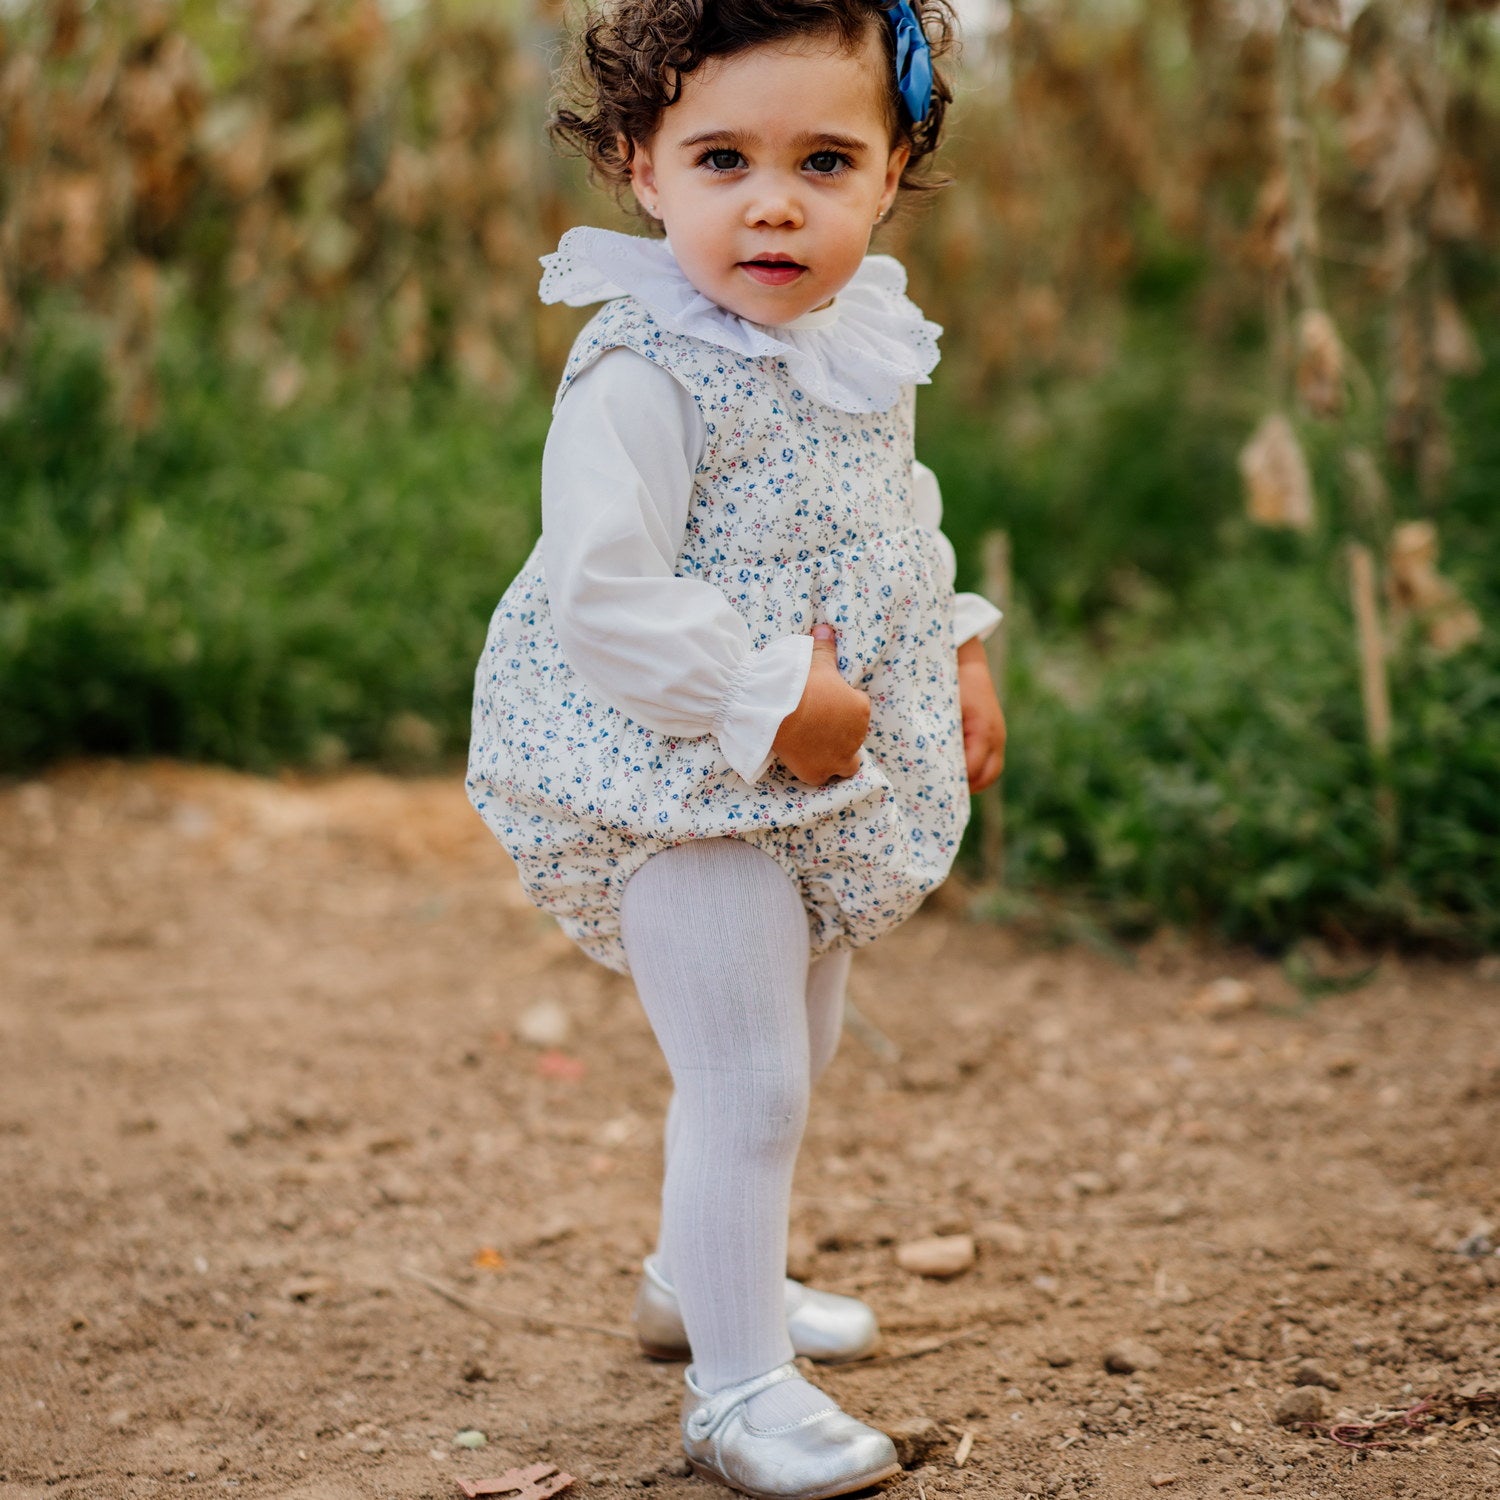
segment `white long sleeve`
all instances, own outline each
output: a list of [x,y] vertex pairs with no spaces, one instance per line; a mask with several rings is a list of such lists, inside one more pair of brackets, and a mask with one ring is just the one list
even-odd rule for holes
[[[956,575],[956,558],[951,544],[941,530],[942,506],[938,481],[932,470],[918,460],[913,461],[913,504],[918,524],[933,532],[947,559],[947,581],[951,589]],[[1002,618],[1002,612],[980,594],[959,593],[954,596],[953,612],[954,638],[959,645],[973,638],[983,639],[992,633]]]
[[[714,734],[729,765],[750,785],[766,775],[779,725],[799,702],[811,662],[811,635],[786,636],[754,649],[746,622],[716,587],[674,574],[687,524],[694,473],[704,454],[705,434],[696,404],[677,379],[627,348],[610,349],[574,379],[560,403],[548,435],[542,463],[543,551],[555,628],[570,664],[599,695],[647,728],[687,738]],[[933,531],[948,560],[949,586],[956,566],[951,546],[941,532],[941,498],[932,470],[917,461],[912,470],[917,523]],[[993,631],[1001,613],[977,594],[960,594],[954,602],[955,640],[961,642]]]
[[558,407],[547,439],[542,466],[543,551],[555,628],[571,666],[606,700],[651,730],[684,737],[715,736],[728,764],[750,785],[765,776],[779,725],[800,701],[811,663],[811,635],[786,636],[753,649],[749,628],[725,596],[710,584],[673,575],[686,527],[695,468],[701,460],[706,435],[694,401],[673,376],[626,348],[609,350],[574,379]]

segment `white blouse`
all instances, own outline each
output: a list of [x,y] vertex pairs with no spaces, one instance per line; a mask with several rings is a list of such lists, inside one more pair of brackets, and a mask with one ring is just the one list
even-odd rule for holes
[[[752,785],[766,774],[779,724],[799,703],[811,661],[811,635],[782,637],[754,650],[746,622],[715,586],[673,574],[686,531],[694,474],[703,455],[707,435],[693,397],[669,373],[625,347],[608,350],[574,379],[556,409],[542,463],[543,550],[550,603],[558,639],[572,667],[621,710],[653,731],[686,737],[714,734],[729,765]],[[938,534],[949,561],[949,586],[955,564],[951,545],[940,535],[941,503],[936,477],[924,464],[913,463],[913,491],[918,523]],[[955,596],[954,622],[957,641],[989,635],[1002,616],[994,606],[976,594]],[[839,299],[775,330],[827,329],[839,317]]]

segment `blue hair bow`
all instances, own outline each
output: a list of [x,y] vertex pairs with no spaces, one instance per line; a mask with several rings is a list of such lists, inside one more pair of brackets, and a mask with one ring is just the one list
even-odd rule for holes
[[933,91],[933,72],[929,45],[910,0],[900,0],[885,12],[894,32],[895,42],[895,72],[898,91],[913,125],[920,124],[926,117],[931,107]]

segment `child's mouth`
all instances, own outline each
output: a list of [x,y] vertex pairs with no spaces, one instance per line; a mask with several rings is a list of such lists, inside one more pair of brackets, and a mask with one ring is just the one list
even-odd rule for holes
[[790,284],[803,274],[807,268],[798,263],[787,260],[753,260],[739,263],[741,268],[753,279],[762,285],[779,286]]

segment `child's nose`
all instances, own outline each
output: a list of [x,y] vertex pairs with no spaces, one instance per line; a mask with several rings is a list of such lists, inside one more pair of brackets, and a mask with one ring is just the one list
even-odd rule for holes
[[747,227],[801,227],[804,215],[798,196],[794,192],[779,184],[768,183],[753,190],[746,203],[745,220]]

